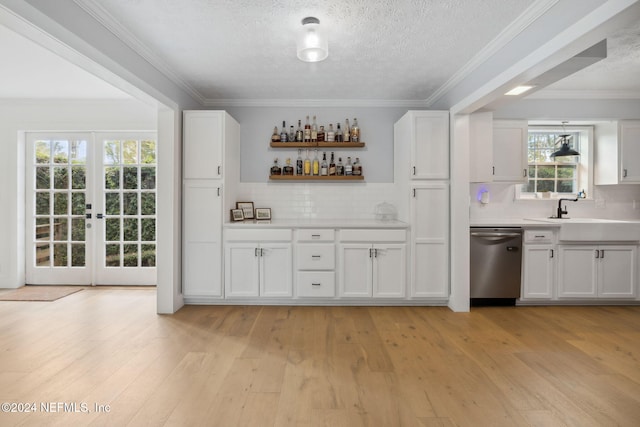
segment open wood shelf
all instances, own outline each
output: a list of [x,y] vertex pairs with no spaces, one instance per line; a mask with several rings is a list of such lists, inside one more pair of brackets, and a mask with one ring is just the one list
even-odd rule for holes
[[270,142],[270,146],[273,148],[314,148],[318,147],[331,148],[361,148],[365,146],[365,142],[352,143],[354,142],[309,142],[305,143],[295,142]]
[[355,176],[351,175],[347,176],[325,176],[303,175],[272,175],[268,178],[271,180],[278,181],[359,181],[364,180],[364,176]]

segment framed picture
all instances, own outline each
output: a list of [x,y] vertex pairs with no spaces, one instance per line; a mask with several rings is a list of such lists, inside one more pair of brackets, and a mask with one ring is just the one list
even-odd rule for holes
[[244,212],[240,209],[231,209],[230,214],[231,212],[231,221],[242,221],[245,219],[243,213]]
[[244,214],[244,219],[253,219],[254,217],[254,207],[253,202],[237,202],[236,204],[236,208],[242,210],[243,216]]
[[255,214],[256,220],[271,220],[271,209],[269,208],[256,208],[255,210]]

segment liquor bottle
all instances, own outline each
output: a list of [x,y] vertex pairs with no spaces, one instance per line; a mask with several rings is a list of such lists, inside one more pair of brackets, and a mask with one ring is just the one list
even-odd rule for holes
[[361,165],[360,160],[357,156],[353,165],[353,175],[356,176],[361,176],[362,174],[362,167]]
[[311,126],[309,122],[309,116],[306,116],[306,122],[304,128],[304,137],[303,141],[306,142],[311,142]]
[[318,142],[324,142],[325,140],[325,130],[323,125],[321,125],[318,132],[317,139]]
[[360,142],[360,129],[358,125],[357,118],[354,118],[354,122],[352,127],[351,128],[351,142],[357,143]]
[[295,132],[293,124],[292,126],[291,124],[288,136],[288,141],[290,142],[294,142],[296,137],[296,133]]
[[296,175],[303,175],[303,160],[301,156],[302,149],[298,149],[298,156],[296,162]]
[[335,176],[336,174],[336,166],[334,158],[334,152],[331,152],[330,162],[329,167],[328,175],[331,176]]
[[348,117],[345,121],[345,126],[343,138],[344,142],[350,142],[350,135],[351,129],[349,124],[349,120]]
[[335,141],[338,142],[343,142],[344,140],[344,136],[340,126],[340,123],[337,123],[337,129],[335,133]]
[[298,127],[296,130],[295,141],[298,142],[302,142],[303,140],[303,131],[301,125],[301,120],[298,120]]
[[336,168],[336,175],[339,176],[344,176],[344,165],[343,167],[341,156],[340,158],[339,156],[338,161]]
[[281,175],[281,169],[278,164],[278,160],[276,157],[274,160],[274,163],[270,170],[270,174],[273,175]]
[[328,166],[326,156],[326,152],[323,152],[323,156],[322,161],[320,167],[320,175],[323,176],[327,176],[328,174]]
[[277,125],[274,129],[271,139],[272,142],[280,142],[280,136],[277,129]]
[[344,167],[344,172],[345,176],[349,176],[353,175],[353,169],[351,159],[350,157],[347,157],[347,161]]
[[318,176],[320,171],[320,163],[318,157],[318,151],[317,149],[313,151],[315,151],[315,155],[313,161],[312,167],[313,173],[314,176]]
[[288,135],[286,130],[285,121],[283,121],[282,128],[280,135],[280,138],[281,142],[287,142],[288,140]]
[[333,124],[329,124],[329,129],[326,134],[326,141],[329,142],[335,142],[335,133],[333,128]]
[[286,165],[283,167],[282,172],[283,175],[293,175],[294,173],[294,169],[292,165],[291,167],[291,160],[292,159],[288,158],[286,160]]
[[306,156],[304,160],[304,175],[311,175],[311,161],[309,157],[309,151],[307,148],[306,152]]
[[316,117],[314,114],[313,118],[313,122],[311,128],[311,142],[317,142],[318,138],[318,129],[316,121]]

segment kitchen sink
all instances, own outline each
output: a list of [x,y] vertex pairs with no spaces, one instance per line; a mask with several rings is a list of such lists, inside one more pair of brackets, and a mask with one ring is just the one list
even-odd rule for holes
[[592,218],[531,218],[526,220],[546,223],[561,224],[559,231],[559,241],[640,241],[640,222],[615,220]]

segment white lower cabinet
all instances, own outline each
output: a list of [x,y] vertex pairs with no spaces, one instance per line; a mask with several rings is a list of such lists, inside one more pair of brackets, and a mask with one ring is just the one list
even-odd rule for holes
[[617,299],[634,298],[636,294],[637,270],[637,246],[627,245],[558,245],[559,262],[558,267],[558,298],[598,298]]
[[227,243],[225,253],[225,293],[227,298],[244,297],[292,297],[292,247],[291,243],[243,242],[241,243]]
[[555,284],[556,258],[556,251],[552,245],[525,245],[524,249],[523,270],[523,280],[522,299],[549,299],[553,298],[553,292]]
[[349,297],[401,298],[405,296],[406,280],[406,244],[378,243],[340,243],[339,248],[339,258],[341,263],[339,269],[339,276],[340,296]]

